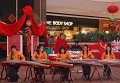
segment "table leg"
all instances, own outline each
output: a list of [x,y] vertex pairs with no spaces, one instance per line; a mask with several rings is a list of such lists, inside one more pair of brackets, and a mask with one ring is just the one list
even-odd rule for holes
[[26,71],[26,75],[24,81],[27,79],[29,79],[31,77],[33,81],[34,79],[32,75],[32,67],[28,67]]
[[[8,67],[7,66],[3,66],[1,73],[0,81],[1,80],[6,79],[4,80],[8,79],[8,73],[7,75]],[[5,73],[5,78],[3,78],[4,70],[6,74]]]
[[[57,70],[59,73],[58,68],[55,67],[54,71],[53,69],[53,74],[52,79],[54,79],[54,78],[57,73]],[[61,72],[61,71],[60,70],[60,72]]]
[[9,80],[8,79],[8,67],[6,65],[5,68],[6,74],[5,79]]
[[111,66],[109,64],[106,70],[107,71],[103,73],[105,73],[105,77],[107,80],[107,75],[106,77],[109,67]]
[[100,80],[100,74],[96,65],[90,78],[91,79],[92,79],[96,71],[97,71],[99,78]]
[[1,73],[0,81],[1,80],[3,79],[3,75],[5,68],[5,66],[3,66]]
[[70,81],[74,81],[72,79],[71,70],[69,72]]

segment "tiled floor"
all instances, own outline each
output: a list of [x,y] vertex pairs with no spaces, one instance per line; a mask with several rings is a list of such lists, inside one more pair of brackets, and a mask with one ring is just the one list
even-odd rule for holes
[[[72,69],[72,75],[73,83],[120,83],[120,68],[118,67],[114,67],[110,68],[112,69],[112,75],[111,79],[107,80],[102,76],[102,68],[98,68],[98,69],[100,73],[100,78],[101,76],[100,80],[97,74],[97,72],[95,73],[91,81],[90,80],[86,81],[87,80],[82,79],[82,73],[78,72],[80,73],[76,73],[75,70],[79,68],[78,67],[74,67],[76,68]],[[33,83],[32,79],[27,80],[24,82],[25,72],[27,68],[28,67],[20,67],[19,73],[20,77],[19,81],[17,83]],[[46,82],[43,83],[60,83],[60,79],[59,75],[56,75],[54,79],[52,79],[52,75],[50,73],[49,75],[49,70],[46,70],[47,74],[46,75]],[[11,83],[6,80],[1,80],[0,83]],[[92,66],[92,71],[91,71],[92,73],[94,68]],[[1,71],[1,66],[0,68],[0,73]],[[78,69],[81,70],[81,67]],[[63,83],[67,83],[69,82],[65,82]]]

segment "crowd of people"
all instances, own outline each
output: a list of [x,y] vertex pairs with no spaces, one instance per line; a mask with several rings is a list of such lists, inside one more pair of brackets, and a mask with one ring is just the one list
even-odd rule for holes
[[[52,45],[52,49],[53,47],[56,52],[57,52],[60,47],[60,45],[65,47],[67,50],[78,51],[82,50],[82,48],[79,43],[79,41],[75,41],[75,45],[74,43],[71,47],[71,44],[70,47],[67,43],[66,39],[66,35],[64,33],[60,33],[60,35],[59,36],[54,38],[54,37],[49,34],[48,35],[48,45],[49,43],[48,47],[51,47]],[[104,36],[100,36],[97,44],[91,45],[89,46],[89,50],[99,49],[97,50],[99,50],[102,55],[104,51],[107,44],[108,43],[104,41],[104,39],[105,41]],[[119,52],[120,50],[120,37],[117,35],[113,41],[109,43],[113,44],[112,45],[112,50],[116,52]]]
[[[86,44],[82,46],[80,46],[78,41],[75,41],[75,46],[74,44],[71,48],[72,51],[80,51],[77,56],[76,58],[80,59],[78,58],[82,57],[84,59],[93,59],[95,58],[91,52],[91,50],[92,50],[97,48],[100,52],[101,55],[101,59],[116,59],[115,55],[114,54],[113,50],[115,51],[119,51],[120,49],[120,42],[119,37],[118,35],[112,43],[114,45],[111,45],[111,43],[103,42],[103,40],[104,39],[100,38],[99,43],[91,46],[89,46]],[[57,54],[56,59],[57,61],[62,62],[67,62],[65,61],[70,60],[72,59],[70,54],[68,50],[67,40],[66,42],[65,38],[65,34],[61,33],[59,37],[59,38],[56,39],[56,42],[54,48],[55,53]],[[39,45],[38,47],[37,45],[37,50],[35,51],[34,52],[32,56],[32,60],[35,61],[42,61],[48,59],[46,52],[44,51],[44,47],[43,45]],[[25,60],[25,58],[23,54],[19,51],[17,49],[15,45],[12,45],[11,47],[11,51],[7,56],[7,60]],[[8,68],[8,74],[9,80],[13,82],[14,81],[18,81],[19,77],[18,72],[20,66],[12,65],[11,64]],[[46,81],[43,79],[44,69],[45,68],[40,68],[34,67],[34,71],[35,77],[33,78],[37,81]],[[83,76],[85,80],[86,80],[90,79],[90,75],[91,69],[90,65],[83,64],[82,66],[83,72]],[[61,79],[62,81],[69,80],[68,75],[69,77],[69,72],[70,72],[69,68],[58,67],[58,68],[63,74],[62,78]],[[104,65],[104,68],[103,75],[107,77],[108,78],[110,78],[111,74],[111,71],[110,66],[106,65]]]

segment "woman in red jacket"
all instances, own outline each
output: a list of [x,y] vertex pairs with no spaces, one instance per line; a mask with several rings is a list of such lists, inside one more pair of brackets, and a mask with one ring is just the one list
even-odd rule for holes
[[65,50],[68,50],[68,47],[66,39],[65,41],[66,37],[64,33],[61,33],[57,40],[56,40],[54,49],[56,53],[58,53],[60,49],[61,46],[65,47]]
[[100,38],[98,42],[98,44],[96,44],[89,46],[89,50],[98,49],[100,54],[102,55],[104,53],[106,45],[107,45],[107,42],[102,41],[104,40],[104,37],[102,36],[100,36]]

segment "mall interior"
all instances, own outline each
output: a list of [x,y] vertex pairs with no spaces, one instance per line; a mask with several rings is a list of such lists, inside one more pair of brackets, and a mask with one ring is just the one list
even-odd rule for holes
[[[72,64],[74,65],[74,68],[68,67],[70,72],[70,79],[66,79],[66,81],[76,83],[119,83],[120,79],[119,75],[120,71],[119,69],[120,65],[119,61],[120,59],[120,0],[0,0],[0,83],[9,82],[9,76],[5,75],[4,70],[5,72],[9,71],[8,65],[7,65],[1,61],[5,60],[8,56],[10,51],[11,51],[12,45],[16,45],[17,50],[20,50],[25,57],[27,61],[31,61],[35,51],[43,45],[47,56],[50,61],[55,61],[59,51],[61,54],[61,51],[56,50],[62,47],[67,51],[64,53],[70,52],[72,59],[76,59],[76,55],[85,55],[80,53],[82,50],[84,53],[84,46],[87,45],[88,47],[86,56],[89,57],[89,50],[91,53],[90,57],[93,55],[95,60],[91,59],[87,62],[94,62],[89,64],[90,66],[87,65],[86,70],[81,60],[79,64],[73,60]],[[48,65],[51,67],[45,69],[44,76],[46,80],[45,83],[58,83],[58,79],[59,80],[65,81],[62,76],[66,70],[62,68],[58,66],[58,68],[61,68],[62,74],[54,76],[54,71],[58,64],[55,63],[54,66]],[[20,79],[18,83],[25,82],[31,82],[35,76],[32,70],[35,70],[33,66],[31,67],[21,66],[19,73],[19,77]],[[113,52],[117,60],[113,60],[107,62],[101,60],[102,53],[108,53],[109,56],[113,58],[111,53]],[[105,78],[102,74],[105,67],[107,64],[107,74],[112,72],[110,80]],[[92,64],[92,66],[89,72],[91,71],[90,80],[87,80],[84,74],[88,69]],[[74,51],[72,49],[73,45],[76,45],[76,42],[80,47],[78,51],[76,46]],[[107,51],[107,46],[112,48],[109,54]],[[65,36],[63,41],[61,34]],[[14,63],[10,62],[9,66]],[[6,80],[2,79],[5,76]],[[103,39],[101,42],[101,36]],[[113,61],[115,63],[109,63]],[[110,66],[114,64],[116,66]],[[46,70],[50,68],[50,71]],[[98,65],[98,63],[101,64],[102,65]],[[27,78],[27,73],[29,74]],[[106,57],[109,58],[106,54]],[[97,65],[94,64],[97,63]],[[5,64],[5,66],[2,65]],[[118,41],[117,39],[118,36]]]

